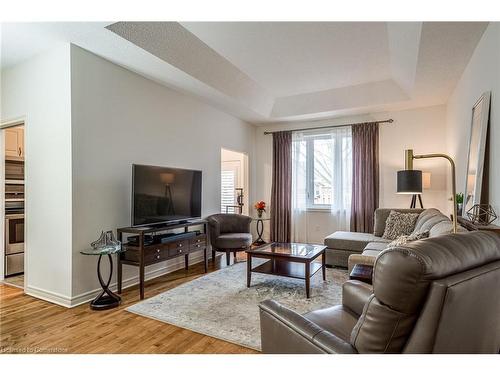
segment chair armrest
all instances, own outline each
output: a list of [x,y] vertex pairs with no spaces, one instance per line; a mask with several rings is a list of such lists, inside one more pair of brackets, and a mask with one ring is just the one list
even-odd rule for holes
[[342,289],[342,304],[351,310],[359,316],[361,316],[365,305],[368,300],[373,293],[373,289],[372,285],[356,280],[349,280],[343,284]]
[[211,245],[214,246],[215,242],[220,235],[220,224],[218,220],[214,217],[210,217],[208,218],[207,218],[209,230],[209,237]]
[[260,312],[262,353],[287,354],[310,353],[330,353],[353,354],[357,352],[353,346],[331,333],[323,329],[316,324],[273,300],[269,300],[262,302],[259,306]]
[[248,216],[244,215],[238,215],[238,223],[240,228],[240,232],[243,233],[251,233],[251,226],[252,218]]

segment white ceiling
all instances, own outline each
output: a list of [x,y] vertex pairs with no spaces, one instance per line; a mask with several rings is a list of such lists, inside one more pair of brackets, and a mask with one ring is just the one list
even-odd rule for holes
[[386,23],[361,23],[303,22],[299,23],[289,22],[191,22],[180,24],[183,26],[269,91],[274,97],[281,97],[355,85],[367,82],[381,81],[390,78],[390,59]]
[[425,23],[418,22],[402,23],[280,22],[203,22],[199,23],[153,22],[121,22],[112,24],[102,23],[28,23],[2,24],[1,65],[4,70],[62,42],[71,42],[98,55],[167,86],[194,95],[245,120],[260,123],[313,119],[375,111],[384,111],[445,103],[461,75],[487,25],[483,22]]

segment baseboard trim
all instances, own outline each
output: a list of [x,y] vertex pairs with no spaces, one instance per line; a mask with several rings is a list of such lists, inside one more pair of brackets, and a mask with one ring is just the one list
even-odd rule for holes
[[52,303],[65,307],[70,308],[71,306],[71,298],[67,296],[56,293],[43,289],[27,285],[24,291],[24,293],[30,296]]
[[[166,274],[179,270],[184,268],[184,263],[176,261],[169,264],[161,268],[147,272],[145,272],[145,280],[147,281]],[[98,288],[78,295],[70,299],[69,305],[64,307],[75,307],[93,300],[102,289]],[[139,284],[139,275],[122,280],[122,289],[130,287]],[[190,266],[204,261],[203,252],[189,259],[190,261]],[[113,291],[117,291],[117,282],[110,284],[110,289]]]

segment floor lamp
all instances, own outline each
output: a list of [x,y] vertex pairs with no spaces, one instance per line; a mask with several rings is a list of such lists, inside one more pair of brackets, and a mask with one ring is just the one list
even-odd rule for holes
[[452,158],[445,154],[429,154],[415,155],[412,149],[405,150],[405,170],[401,171],[398,171],[398,193],[405,194],[422,194],[422,171],[418,170],[413,170],[413,159],[444,158],[450,162],[451,168],[453,211],[453,232],[457,233],[457,215],[456,192],[455,169],[455,164]]

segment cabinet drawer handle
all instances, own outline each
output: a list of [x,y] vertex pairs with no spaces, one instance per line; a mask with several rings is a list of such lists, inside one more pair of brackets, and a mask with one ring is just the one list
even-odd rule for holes
[[182,247],[183,245],[184,244],[180,243],[179,242],[178,247]]
[[201,242],[201,240],[199,239],[197,239],[197,243]]
[[159,253],[160,253],[160,249],[156,249],[156,252]]
[[19,146],[18,153],[20,157],[22,154],[21,146],[20,148]]
[[157,254],[156,259],[160,259],[160,255],[158,255]]
[[182,250],[180,249],[179,248],[178,253],[182,253]]
[[198,248],[202,245],[197,244],[199,245],[196,245],[197,249]]

